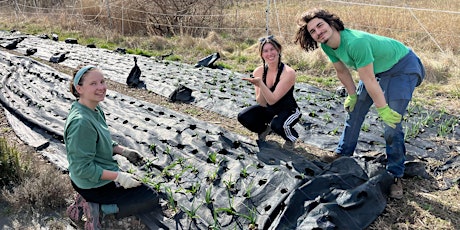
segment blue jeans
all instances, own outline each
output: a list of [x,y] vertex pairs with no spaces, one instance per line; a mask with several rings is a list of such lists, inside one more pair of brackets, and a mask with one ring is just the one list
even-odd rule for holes
[[[402,115],[404,115],[411,99],[415,87],[419,85],[425,74],[423,67],[416,56],[411,52],[390,70],[376,76],[385,95],[385,98],[390,108]],[[350,156],[354,153],[357,143],[361,127],[368,112],[373,103],[373,99],[369,96],[363,83],[360,80],[357,90],[358,100],[353,111],[349,113],[345,123],[344,131],[341,135],[338,146],[336,150],[337,155]],[[406,151],[404,137],[404,133],[400,122],[394,129],[384,124],[384,137],[386,144],[386,153],[388,162],[386,167],[387,171],[397,177],[403,177],[405,168],[404,164]],[[420,64],[420,68],[423,72],[415,73],[412,71],[406,71],[408,61],[413,65],[411,66]]]

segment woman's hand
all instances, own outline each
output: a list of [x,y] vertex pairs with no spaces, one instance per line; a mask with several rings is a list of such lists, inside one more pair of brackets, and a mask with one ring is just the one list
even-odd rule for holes
[[263,83],[262,78],[258,77],[254,77],[256,78],[243,78],[241,79],[249,82],[258,87],[260,87],[260,83],[261,84]]

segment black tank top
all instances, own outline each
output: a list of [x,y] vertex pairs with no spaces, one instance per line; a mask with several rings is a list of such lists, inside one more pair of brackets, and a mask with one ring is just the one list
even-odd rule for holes
[[[268,105],[268,108],[272,109],[275,113],[277,113],[284,110],[295,110],[298,106],[295,99],[293,94],[294,90],[294,86],[292,86],[289,90],[279,101],[272,105]],[[277,84],[279,83],[281,74],[284,69],[284,63],[280,63],[274,85],[270,88],[271,93],[272,92],[276,89]],[[264,84],[266,84],[266,77],[268,69],[268,65],[264,67],[263,80]]]

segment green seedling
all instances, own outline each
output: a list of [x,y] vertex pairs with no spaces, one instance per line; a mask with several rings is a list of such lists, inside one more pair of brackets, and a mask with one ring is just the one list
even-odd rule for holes
[[208,156],[209,163],[210,162],[215,164],[216,162],[217,164],[217,152],[213,151],[215,152],[211,152]]
[[156,153],[156,144],[151,144],[149,147],[149,148],[152,153]]
[[199,190],[201,186],[200,182],[195,182],[197,183],[194,183],[190,189],[191,190],[187,190],[193,195],[195,195]]
[[213,201],[211,196],[212,190],[212,185],[210,186],[206,189],[205,198],[206,205],[207,203],[208,205],[212,203],[212,201]]
[[370,125],[366,123],[363,123],[362,128],[361,126],[361,130],[365,132],[369,132],[370,130]]
[[174,200],[173,193],[171,189],[172,188],[167,187],[166,186],[165,191],[167,195],[168,200],[168,204],[169,208],[173,209],[175,212],[177,208],[176,205],[176,201]]
[[192,205],[190,209],[185,208],[184,206],[181,206],[181,210],[183,210],[187,215],[190,219],[195,219],[200,217],[197,215],[197,211],[201,206],[201,204],[196,207],[194,207],[194,201],[196,200],[193,200]]

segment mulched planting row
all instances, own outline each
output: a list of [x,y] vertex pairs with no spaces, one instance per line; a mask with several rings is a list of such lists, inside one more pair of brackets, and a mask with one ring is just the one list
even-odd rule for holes
[[[272,227],[314,226],[329,223],[341,227],[352,222],[358,229],[367,226],[383,211],[389,181],[380,159],[364,158],[348,158],[329,164],[308,161],[304,158],[270,143],[258,143],[246,137],[228,131],[220,127],[178,112],[109,90],[105,101],[101,103],[114,139],[121,144],[140,150],[147,161],[142,167],[135,167],[122,158],[118,158],[124,170],[134,171],[148,184],[163,195],[163,202],[167,208],[161,215],[157,213],[143,218],[153,226],[175,229],[206,229],[213,226],[223,229],[247,229],[255,225],[265,229]],[[82,63],[97,64],[110,80],[125,83],[129,72],[134,64],[132,55],[30,36],[3,32],[0,39],[4,44],[22,37],[15,50],[26,55],[27,49],[36,48],[37,52],[29,57],[12,55],[7,52],[0,51],[1,104],[8,112],[9,119],[19,136],[63,170],[67,167],[62,135],[66,115],[74,98],[67,89],[71,76],[59,72],[45,64],[55,54],[65,54],[66,58],[59,64],[74,68]],[[148,90],[167,97],[180,83],[194,90],[192,104],[232,118],[243,108],[254,103],[252,86],[240,79],[246,75],[226,70],[194,67],[186,64],[136,56]],[[301,136],[300,141],[331,151],[335,148],[345,116],[341,102],[344,98],[335,93],[324,91],[300,82],[295,93],[303,114],[302,121],[296,127]],[[452,146],[437,146],[432,138],[437,136],[442,126],[454,138],[458,138],[457,118],[438,112],[425,110],[414,105],[409,112],[407,149],[411,159],[421,159],[426,158],[447,159]],[[356,151],[364,157],[368,151],[384,152],[381,123],[373,109],[369,114]],[[353,196],[364,190],[369,197],[361,206],[352,204],[356,201]],[[319,223],[325,210],[329,210],[329,219],[323,223]],[[299,208],[309,204],[308,210]],[[375,207],[374,212],[368,212],[370,207]],[[348,218],[338,214],[346,212]],[[424,174],[424,169],[414,173]],[[419,170],[421,165],[413,164]],[[42,60],[38,62],[30,57]]]

